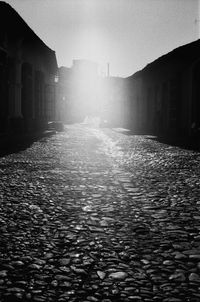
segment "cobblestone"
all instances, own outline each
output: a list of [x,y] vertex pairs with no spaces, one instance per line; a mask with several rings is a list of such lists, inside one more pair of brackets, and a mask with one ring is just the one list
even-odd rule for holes
[[115,130],[86,128],[80,125],[66,126],[65,132],[57,134],[51,137],[42,139],[23,151],[0,158],[0,294],[0,301],[76,301],[102,301],[107,302],[122,301],[200,301],[199,287],[200,283],[200,218],[199,210],[200,204],[200,153],[173,147],[156,142],[153,138],[146,136],[130,136]]

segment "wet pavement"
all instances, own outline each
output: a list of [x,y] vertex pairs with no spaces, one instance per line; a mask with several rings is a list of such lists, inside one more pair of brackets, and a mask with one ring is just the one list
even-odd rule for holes
[[47,301],[72,302],[161,301],[168,302],[191,301],[200,301],[200,153],[186,150],[159,143],[147,136],[132,136],[118,130],[89,128],[80,125],[66,126],[65,131],[36,142],[26,150],[0,158],[0,301]]

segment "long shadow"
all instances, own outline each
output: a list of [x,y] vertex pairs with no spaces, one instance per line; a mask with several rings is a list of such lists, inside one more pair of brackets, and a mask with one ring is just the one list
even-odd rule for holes
[[155,137],[149,137],[148,139],[154,140],[167,145],[179,147],[183,149],[196,151],[200,151],[200,139],[196,138],[176,138],[178,137],[173,138],[169,137],[164,137],[159,136]]
[[46,137],[54,135],[57,132],[53,131],[48,131],[44,132],[35,134],[27,135],[18,135],[14,136],[12,135],[10,136],[0,137],[0,158],[7,155],[14,153],[17,153],[21,151],[25,150],[30,147],[33,143],[42,139]]
[[200,137],[188,137],[168,136],[163,136],[148,134],[145,132],[137,132],[133,131],[130,129],[117,128],[113,128],[114,131],[121,133],[125,135],[132,136],[143,136],[148,140],[153,140],[167,145],[179,147],[183,149],[189,150],[200,151]]

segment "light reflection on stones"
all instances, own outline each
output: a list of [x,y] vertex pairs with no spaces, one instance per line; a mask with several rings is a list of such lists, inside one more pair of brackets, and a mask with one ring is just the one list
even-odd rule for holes
[[196,301],[200,300],[199,287],[200,274],[199,243],[200,220],[199,215],[199,154],[194,152],[167,146],[140,136],[130,136],[107,129],[82,129],[78,126],[67,126],[67,132],[36,143],[30,148],[20,153],[1,158],[0,162],[2,181],[0,185],[1,191],[0,217],[1,221],[0,272],[0,292],[5,302],[8,297],[32,299],[44,301],[78,301],[83,298],[90,301],[132,301],[136,300],[161,301],[168,299],[172,301],[183,301],[187,298]]

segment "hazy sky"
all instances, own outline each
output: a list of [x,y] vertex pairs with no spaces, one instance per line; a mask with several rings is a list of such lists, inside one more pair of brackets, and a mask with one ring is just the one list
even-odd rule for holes
[[101,72],[106,72],[107,61],[110,63],[110,74],[116,76],[128,76],[132,74],[160,56],[181,45],[191,42],[199,38],[199,29],[200,24],[198,14],[198,0],[5,0],[21,15],[26,22],[45,43],[51,48],[56,51],[58,65],[71,67],[73,59],[87,59],[95,61],[99,64]]

